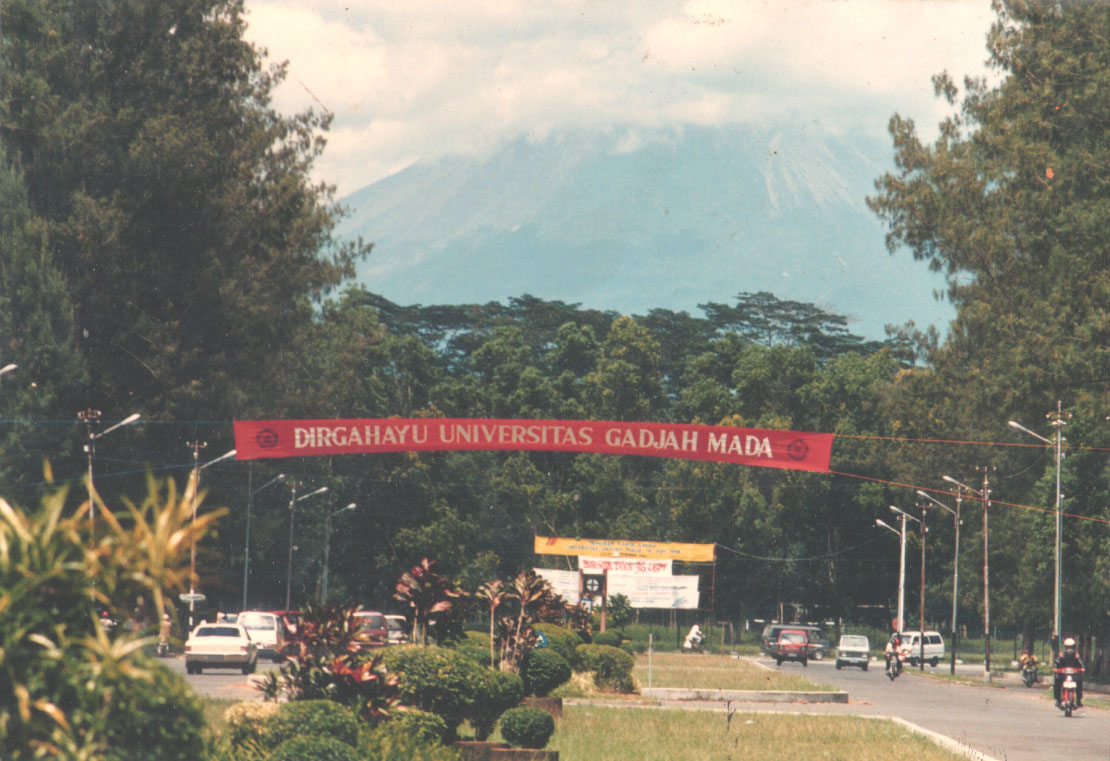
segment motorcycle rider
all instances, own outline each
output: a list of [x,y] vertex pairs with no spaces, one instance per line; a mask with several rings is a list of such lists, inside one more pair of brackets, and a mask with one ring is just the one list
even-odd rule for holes
[[886,658],[886,667],[888,671],[891,669],[893,658],[897,657],[898,652],[902,649],[902,637],[900,632],[895,631],[891,636],[884,648],[884,654]]
[[[1063,651],[1059,653],[1054,662],[1054,669],[1068,667],[1082,669],[1084,668],[1082,661],[1077,652],[1076,641],[1073,637],[1066,637],[1063,642]],[[1056,707],[1061,707],[1061,690],[1065,675],[1060,673],[1054,673],[1054,680],[1053,691]],[[1082,707],[1083,683],[1082,673],[1072,675],[1076,685],[1076,707]]]
[[694,623],[691,627],[683,642],[683,650],[693,650],[699,648],[704,638],[704,636],[698,624]]

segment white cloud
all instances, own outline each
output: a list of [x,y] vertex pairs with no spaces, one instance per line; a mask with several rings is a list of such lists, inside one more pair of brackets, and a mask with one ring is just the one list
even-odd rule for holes
[[289,79],[276,95],[274,104],[286,113],[321,104],[336,115],[327,151],[317,165],[317,175],[348,193],[420,158],[487,151],[506,139],[582,126],[625,134],[624,149],[651,132],[695,124],[805,118],[825,129],[880,131],[895,110],[914,117],[924,128],[937,122],[943,107],[933,100],[930,76],[946,68],[958,76],[981,72],[985,34],[992,18],[988,0],[907,2],[893,0],[693,2],[628,2],[469,0],[466,4],[431,1],[355,3],[248,0],[248,38],[268,48],[274,60],[289,60]]

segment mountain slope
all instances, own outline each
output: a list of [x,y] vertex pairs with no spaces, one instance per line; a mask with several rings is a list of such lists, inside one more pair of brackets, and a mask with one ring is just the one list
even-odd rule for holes
[[342,199],[351,214],[336,230],[340,237],[360,236],[375,243],[374,255],[360,267],[359,280],[396,303],[460,303],[499,300],[526,294],[640,315],[655,307],[697,312],[696,304],[711,301],[730,303],[738,292],[768,290],[780,298],[810,302],[853,319],[852,331],[869,338],[882,338],[885,323],[945,326],[951,308],[932,299],[942,280],[905,254],[888,255],[883,244],[884,231],[863,202],[892,155],[887,141],[809,135],[804,129],[769,131],[737,127],[725,129],[694,128],[648,141],[590,133],[562,134],[540,141],[520,140],[485,158],[456,157],[413,166]]

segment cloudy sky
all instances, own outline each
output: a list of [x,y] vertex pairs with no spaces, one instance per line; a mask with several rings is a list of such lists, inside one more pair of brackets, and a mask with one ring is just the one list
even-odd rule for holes
[[804,120],[815,128],[837,132],[882,131],[894,111],[914,118],[925,133],[944,115],[932,91],[930,76],[945,69],[958,76],[983,73],[986,34],[994,17],[988,0],[761,0],[666,2],[659,0],[467,0],[460,2],[420,0],[247,0],[249,38],[269,50],[271,60],[289,60],[289,76],[274,102],[286,114],[311,105],[335,114],[327,151],[316,167],[317,178],[337,185],[340,197],[413,163],[455,153],[482,153],[523,135],[541,137],[567,127],[612,131],[629,147],[685,125]]

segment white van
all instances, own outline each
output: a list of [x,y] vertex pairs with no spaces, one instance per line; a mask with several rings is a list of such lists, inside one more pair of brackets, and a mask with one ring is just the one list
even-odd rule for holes
[[[932,667],[936,667],[945,654],[944,640],[938,631],[926,631],[924,643],[924,661]],[[908,660],[911,665],[916,667],[919,663],[922,651],[921,632],[917,631],[903,631],[903,644],[908,650]]]
[[236,621],[245,628],[251,640],[256,644],[259,656],[265,655],[275,662],[280,663],[283,659],[281,652],[284,642],[284,624],[278,616],[270,612],[254,611],[239,613]]

